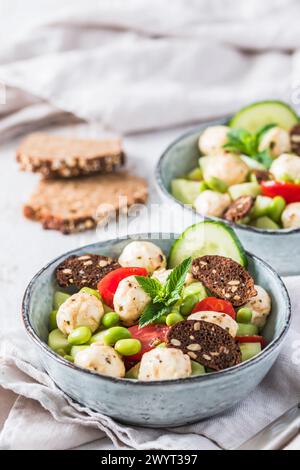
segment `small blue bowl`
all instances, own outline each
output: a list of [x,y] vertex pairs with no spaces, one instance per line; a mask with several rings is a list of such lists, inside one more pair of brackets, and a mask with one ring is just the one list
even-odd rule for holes
[[113,378],[97,374],[66,361],[47,346],[49,312],[51,311],[54,292],[57,288],[55,280],[55,268],[70,255],[80,255],[87,252],[118,257],[122,250],[132,239],[149,240],[160,246],[167,255],[173,242],[179,236],[172,234],[159,234],[157,238],[152,238],[150,233],[136,236],[93,244],[73,250],[53,260],[38,272],[30,282],[24,295],[22,312],[25,327],[36,348],[40,363],[60,389],[74,400],[92,409],[114,418],[120,422],[148,427],[169,427],[185,425],[219,413],[231,407],[237,402],[247,396],[259,383],[271,368],[279,353],[290,324],[290,300],[286,289],[280,277],[263,261],[255,256],[248,254],[249,270],[254,277],[256,283],[266,288],[272,297],[272,312],[264,331],[267,345],[263,351],[253,359],[223,371],[211,373],[206,375],[168,381],[144,382]]
[[225,119],[209,121],[181,136],[169,145],[162,155],[157,165],[155,175],[159,192],[163,199],[170,203],[180,205],[182,209],[193,213],[196,218],[210,220],[222,221],[233,227],[238,236],[247,250],[256,254],[266,260],[281,276],[295,275],[299,274],[300,268],[300,251],[299,247],[300,239],[300,228],[294,229],[268,230],[233,223],[214,217],[204,217],[200,215],[192,208],[186,206],[173,197],[170,191],[171,181],[175,178],[181,177],[197,166],[200,155],[198,147],[198,140],[201,133],[206,127],[215,125],[228,124],[230,118]]

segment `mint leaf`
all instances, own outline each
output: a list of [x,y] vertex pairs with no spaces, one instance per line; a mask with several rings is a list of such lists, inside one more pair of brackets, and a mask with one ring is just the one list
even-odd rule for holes
[[151,323],[152,323],[161,316],[167,313],[171,310],[162,303],[157,303],[155,304],[151,302],[146,307],[144,311],[139,320],[139,327],[143,327]]
[[256,155],[252,157],[254,159],[265,166],[268,170],[270,168],[273,161],[273,160],[268,151],[269,150],[265,150],[261,152],[258,152]]
[[[185,259],[182,263],[174,268],[168,277],[166,283],[164,287],[164,295],[167,301],[173,300],[177,300],[180,298],[180,294],[184,284],[186,276],[190,269],[192,262],[192,258],[190,257]],[[168,301],[167,305],[171,304]]]
[[136,279],[140,286],[151,298],[152,299],[156,298],[163,291],[163,287],[162,285],[158,280],[154,278],[150,278],[143,276],[135,276]]

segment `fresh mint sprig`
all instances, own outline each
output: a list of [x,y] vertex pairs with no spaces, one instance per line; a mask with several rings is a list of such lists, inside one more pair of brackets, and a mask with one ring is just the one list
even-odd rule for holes
[[192,259],[191,257],[184,260],[181,264],[174,268],[168,277],[164,286],[157,280],[153,278],[149,278],[142,276],[135,276],[140,286],[151,298],[151,302],[148,304],[140,318],[139,322],[139,326],[142,327],[152,323],[161,316],[169,313],[173,305],[180,299],[180,295],[183,288],[186,276],[190,269],[192,263]]

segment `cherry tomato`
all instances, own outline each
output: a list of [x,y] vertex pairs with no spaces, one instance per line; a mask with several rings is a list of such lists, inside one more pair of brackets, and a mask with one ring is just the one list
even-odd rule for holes
[[264,195],[272,198],[276,196],[280,196],[284,198],[287,204],[300,201],[300,184],[296,184],[291,182],[277,181],[264,181],[261,183],[262,193]]
[[229,301],[224,300],[213,297],[207,297],[196,304],[192,311],[192,313],[194,313],[202,311],[214,311],[222,313],[226,313],[234,319],[236,318],[236,313],[232,305]]
[[167,333],[170,328],[165,325],[149,325],[141,328],[136,324],[128,329],[132,336],[132,338],[138,339],[141,343],[142,347],[140,352],[134,355],[130,356],[126,356],[126,362],[136,362],[140,360],[143,354],[155,348],[159,344],[166,341]]
[[236,340],[241,343],[261,343],[262,348],[265,344],[265,341],[263,337],[258,335],[254,335],[252,336],[236,336]]
[[125,278],[133,275],[142,276],[146,276],[149,274],[145,268],[137,267],[126,267],[124,268],[119,268],[110,272],[99,281],[98,286],[98,290],[105,304],[112,308],[113,308],[113,301],[114,295],[121,280]]

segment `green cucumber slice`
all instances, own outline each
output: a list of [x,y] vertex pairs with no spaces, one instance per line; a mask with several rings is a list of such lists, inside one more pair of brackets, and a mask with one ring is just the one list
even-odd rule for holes
[[244,129],[252,133],[256,133],[265,125],[273,123],[288,131],[296,124],[300,121],[295,111],[287,104],[278,100],[273,101],[261,101],[253,103],[243,108],[234,115],[229,124],[230,127]]
[[266,216],[262,216],[262,217],[257,218],[251,225],[258,228],[262,229],[271,230],[279,230],[280,228],[278,224],[273,221],[270,217]]
[[232,199],[237,199],[242,196],[250,196],[254,198],[256,198],[260,193],[261,195],[261,187],[258,183],[254,182],[247,182],[249,183],[244,183],[233,185],[227,189]]
[[169,257],[169,265],[171,269],[179,264],[185,259],[191,256],[193,258],[206,255],[219,255],[231,258],[239,263],[243,266],[247,266],[247,258],[240,241],[233,230],[223,222],[203,221],[190,227],[184,231],[178,239],[174,243],[171,249]]
[[192,374],[190,375],[195,376],[202,375],[206,373],[205,368],[204,366],[199,363],[195,361],[191,360]]
[[136,364],[127,371],[125,375],[125,378],[130,379],[138,380],[139,371],[141,363],[139,362]]
[[240,155],[241,160],[243,160],[246,165],[252,170],[265,171],[266,169],[264,165],[260,163],[256,160],[246,155]]
[[193,204],[195,200],[200,193],[200,182],[194,181],[190,181],[183,179],[174,179],[171,183],[171,193],[176,199],[185,204]]
[[242,356],[242,362],[243,362],[250,359],[255,356],[261,352],[261,345],[258,341],[258,343],[240,343],[240,348]]
[[196,167],[188,173],[187,178],[188,180],[195,181],[202,181],[203,179],[203,174],[201,169],[199,168],[201,167]]
[[70,295],[64,292],[58,291],[57,290],[54,294],[53,304],[53,308],[54,310],[58,310],[61,305],[70,297]]
[[238,323],[237,337],[238,336],[249,336],[258,335],[258,328],[256,325],[252,324]]

